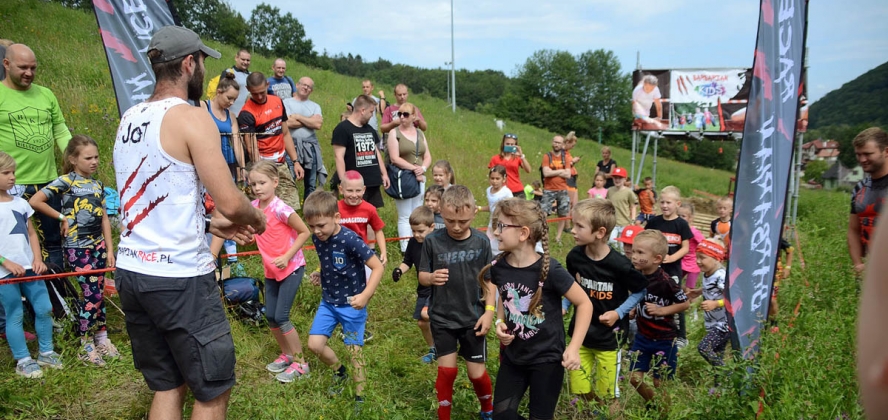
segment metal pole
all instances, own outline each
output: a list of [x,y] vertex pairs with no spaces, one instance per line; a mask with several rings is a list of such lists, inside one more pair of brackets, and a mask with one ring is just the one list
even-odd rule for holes
[[794,176],[795,176],[795,190],[793,194],[792,220],[793,229],[797,222],[797,215],[800,186],[800,180],[802,147],[804,140],[804,134],[800,134],[797,144],[796,157],[796,168]]
[[[649,144],[650,139],[652,136],[653,132],[648,132],[642,153],[641,161],[640,161],[637,174],[630,173],[630,175],[635,175],[636,182],[640,177],[643,171],[643,167],[645,159]],[[633,165],[634,167],[634,162]]]
[[602,129],[599,125],[598,130],[598,143],[599,145],[602,144]]
[[[659,136],[655,138],[653,161],[652,180],[654,185],[656,186],[657,162],[658,148]],[[635,182],[640,182],[641,180],[640,179]]]
[[456,104],[455,73],[455,54],[454,31],[454,0],[451,0],[451,51],[452,55],[451,60],[451,86],[452,92],[451,96],[452,100],[452,110],[454,114],[456,111]]
[[630,174],[635,172],[635,166],[637,147],[637,140],[638,132],[636,131],[632,131],[632,146],[631,163],[631,167]]
[[[448,105],[450,104],[450,93],[451,95],[450,88],[450,76],[446,74],[446,70],[445,72],[447,89],[446,90],[446,94]],[[449,65],[451,63],[445,63],[445,65]]]

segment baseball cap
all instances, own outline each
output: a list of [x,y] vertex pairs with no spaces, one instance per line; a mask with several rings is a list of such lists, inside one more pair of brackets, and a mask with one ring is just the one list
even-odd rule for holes
[[191,30],[180,26],[169,25],[162,28],[155,33],[152,37],[148,47],[148,51],[155,50],[159,51],[160,55],[151,60],[151,64],[168,62],[191,54],[200,51],[210,57],[217,59],[222,56],[219,52],[210,48],[203,44],[199,36]]
[[634,238],[636,235],[644,230],[644,227],[636,225],[625,226],[617,240],[617,241],[629,244],[633,244]]
[[620,177],[625,178],[627,177],[627,173],[626,169],[621,167],[617,167],[616,169],[615,167],[611,175],[613,177]]

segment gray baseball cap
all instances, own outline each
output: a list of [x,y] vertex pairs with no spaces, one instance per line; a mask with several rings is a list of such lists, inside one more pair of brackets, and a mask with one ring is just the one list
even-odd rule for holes
[[161,54],[152,60],[151,58],[151,63],[162,63],[171,61],[191,54],[200,51],[210,57],[217,59],[222,56],[219,52],[204,45],[198,35],[190,29],[178,26],[170,25],[162,28],[155,33],[152,37],[148,47],[148,51],[158,50]]

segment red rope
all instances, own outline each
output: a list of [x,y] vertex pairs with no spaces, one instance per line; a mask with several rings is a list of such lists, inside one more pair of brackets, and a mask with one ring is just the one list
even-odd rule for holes
[[[10,284],[15,284],[33,281],[77,276],[90,275],[111,272],[115,271],[115,268],[106,268],[107,269],[77,271],[72,272],[49,274],[33,276],[13,278],[4,280],[0,280],[0,286]],[[238,253],[221,255],[220,258],[226,258],[232,256],[248,256],[259,255],[259,251],[250,251]],[[386,238],[386,242],[392,242],[402,240],[408,240],[412,237],[395,237],[393,238]],[[549,223],[570,220],[570,217],[558,217],[560,218],[547,219]],[[303,250],[312,250],[316,248],[312,245],[302,247]],[[367,243],[369,244],[377,243],[373,239]],[[486,231],[487,227],[483,227],[478,230]]]

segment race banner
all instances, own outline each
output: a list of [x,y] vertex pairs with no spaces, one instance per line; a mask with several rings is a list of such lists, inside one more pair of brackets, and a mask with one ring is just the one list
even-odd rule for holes
[[153,34],[162,27],[176,24],[172,10],[167,0],[93,0],[94,9],[109,65],[120,115],[132,106],[144,101],[153,93],[155,80],[151,67],[146,55],[148,45]]
[[807,4],[805,0],[762,0],[750,92],[737,175],[728,270],[728,287],[726,291],[726,306],[731,324],[733,349],[741,351],[745,358],[752,358],[756,353],[762,326],[767,318],[777,260],[778,246],[781,237],[799,107],[802,99],[800,86],[804,60]]
[[713,104],[719,101],[726,102],[737,96],[743,88],[746,78],[746,69],[729,69],[727,70],[674,70],[670,72],[670,102],[675,103],[690,103]]

